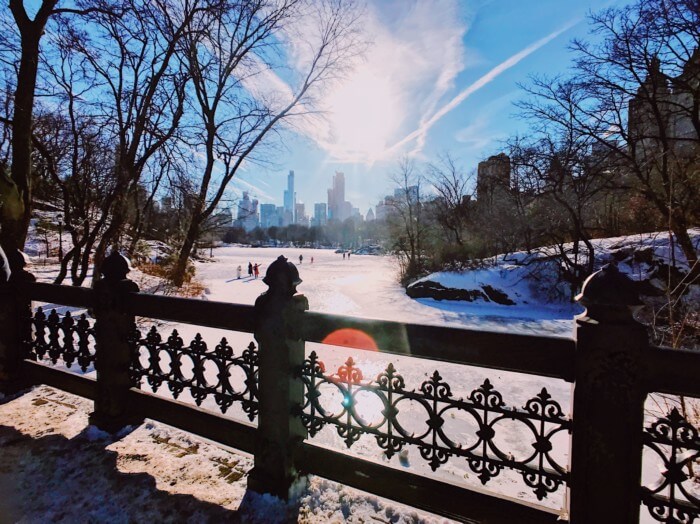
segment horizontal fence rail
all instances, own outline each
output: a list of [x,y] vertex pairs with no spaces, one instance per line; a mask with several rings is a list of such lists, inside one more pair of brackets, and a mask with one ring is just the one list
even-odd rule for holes
[[133,295],[129,302],[130,312],[136,316],[183,323],[242,332],[253,333],[255,317],[253,306],[221,302],[162,296],[139,293]]
[[[587,313],[577,318],[576,340],[390,322],[310,312],[305,297],[294,294],[294,268],[277,264],[283,278],[270,278],[270,290],[252,306],[143,294],[118,271],[107,270],[95,290],[22,281],[0,287],[0,318],[9,328],[0,333],[0,372],[14,371],[23,384],[44,383],[96,400],[91,422],[110,430],[149,417],[256,455],[248,487],[284,496],[300,473],[316,474],[466,522],[551,522],[568,517],[572,523],[637,522],[641,505],[659,522],[690,522],[699,518],[700,504],[690,478],[700,459],[697,422],[673,409],[643,423],[645,396],[652,391],[700,397],[700,353],[648,346],[644,329],[633,321],[626,304],[598,306],[591,294],[583,293]],[[573,383],[572,417],[545,387],[515,406],[487,379],[458,396],[453,391],[466,385],[447,382],[438,369],[418,383],[409,384],[392,362],[376,375],[366,376],[352,358],[330,371],[315,351],[305,352],[304,342],[369,351],[441,362],[561,379]],[[350,448],[365,436],[389,459],[415,447],[425,465],[435,472],[450,460],[460,461],[485,485],[508,469],[514,472],[539,500],[566,489],[567,507],[557,511],[490,492],[449,483],[323,447],[315,440],[328,428]],[[199,333],[186,339],[176,330],[159,331],[158,327],[137,328],[136,317],[254,334],[255,341],[240,343],[236,337],[207,340]],[[642,450],[657,455],[665,467],[655,485],[640,485]],[[499,432],[505,423],[519,427],[530,452],[519,454],[505,448]],[[572,440],[568,464],[554,457],[554,439]],[[220,414],[178,400],[186,391],[197,406],[212,398]],[[223,416],[234,406],[238,406],[251,424]],[[455,435],[448,421],[464,421],[472,432]],[[605,281],[602,287],[615,285],[613,272],[601,272],[592,276]],[[66,372],[55,364],[91,373],[96,370],[96,378]],[[173,398],[158,396],[165,387]],[[46,304],[32,309],[30,300]]]
[[[330,343],[335,339],[343,346],[461,364],[477,366],[572,380],[573,372],[575,343],[571,340],[560,338],[481,331],[437,326],[410,324],[389,321],[364,319],[323,313],[309,312],[305,316],[302,328],[303,337],[307,342]],[[331,336],[341,330],[352,330],[365,336],[348,338]]]
[[693,351],[660,347],[650,347],[648,354],[648,377],[646,387],[648,391],[656,391],[680,395],[687,395],[700,398],[700,380],[698,359],[700,355],[699,351]]

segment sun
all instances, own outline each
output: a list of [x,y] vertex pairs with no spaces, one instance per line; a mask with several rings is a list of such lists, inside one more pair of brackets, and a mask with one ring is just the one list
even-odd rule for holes
[[378,74],[365,67],[358,70],[327,98],[332,136],[331,154],[339,158],[370,163],[380,158],[386,149],[388,141],[398,126],[400,118],[397,95],[392,92],[390,79],[383,75]]

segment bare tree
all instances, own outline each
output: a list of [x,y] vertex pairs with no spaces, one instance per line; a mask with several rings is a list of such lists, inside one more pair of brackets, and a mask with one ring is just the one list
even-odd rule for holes
[[437,196],[431,204],[437,221],[443,229],[457,245],[463,246],[472,210],[472,195],[470,191],[473,176],[468,175],[457,166],[454,159],[448,154],[444,154],[436,163],[429,164],[427,168],[429,181],[435,189]]
[[576,54],[574,77],[570,79],[537,78],[528,90],[535,96],[523,105],[528,116],[553,123],[575,135],[596,143],[599,149],[608,151],[610,157],[615,159],[619,186],[634,188],[650,202],[665,219],[692,270],[688,277],[693,280],[700,270],[697,253],[688,233],[688,228],[700,222],[700,184],[698,159],[700,150],[700,13],[694,0],[641,0],[630,6],[607,9],[591,16],[592,31],[596,37],[593,42],[575,41],[573,47]]
[[67,275],[69,266],[73,285],[81,285],[88,273],[92,249],[99,235],[104,229],[107,217],[103,210],[112,198],[114,187],[114,182],[111,171],[103,168],[113,163],[113,151],[98,127],[90,118],[78,113],[69,105],[66,113],[42,111],[36,116],[33,133],[33,144],[39,156],[33,163],[35,172],[53,188],[58,190],[45,196],[53,206],[62,210],[66,226],[65,231],[70,236],[72,247],[64,253],[55,282],[60,285]]
[[392,177],[396,189],[393,197],[389,199],[390,208],[387,218],[387,223],[394,250],[398,257],[401,265],[401,281],[405,284],[420,275],[424,268],[424,250],[428,241],[429,231],[427,216],[425,212],[425,198],[422,192],[424,180],[423,174],[417,168],[414,161],[404,157],[400,162],[397,170]]
[[74,14],[87,15],[103,11],[103,6],[88,5],[81,9],[57,7],[58,0],[42,0],[33,20],[29,15],[22,0],[9,0],[9,7],[18,30],[19,44],[17,63],[17,73],[14,96],[12,124],[12,158],[11,177],[5,180],[3,186],[8,186],[2,193],[2,205],[0,238],[4,246],[10,249],[23,248],[27,233],[31,211],[32,193],[32,131],[34,104],[40,58],[40,43],[49,19],[58,15]]
[[[99,12],[90,14],[91,32],[82,31],[73,25],[67,29],[74,36],[71,45],[83,61],[86,78],[94,88],[90,95],[90,111],[94,118],[101,122],[114,144],[115,154],[113,173],[115,182],[114,197],[104,211],[108,216],[107,225],[95,249],[95,264],[98,269],[109,245],[117,250],[122,244],[128,217],[129,206],[139,189],[142,175],[148,163],[178,132],[185,107],[185,91],[188,78],[176,57],[182,46],[183,38],[192,28],[192,21],[203,13],[215,11],[222,2],[215,0],[152,0],[127,0],[122,16],[115,17]],[[99,274],[96,270],[92,281],[99,279]]]
[[[345,0],[326,0],[311,3],[300,0],[247,0],[226,5],[215,19],[201,19],[198,24],[203,30],[189,33],[186,38],[186,66],[191,77],[198,120],[196,137],[192,143],[205,157],[198,194],[194,204],[186,235],[172,273],[173,283],[182,284],[190,255],[203,226],[218,206],[228,185],[244,164],[257,161],[256,155],[269,137],[293,118],[298,118],[314,110],[315,96],[322,87],[339,75],[359,50],[357,34],[357,14],[352,3]],[[305,20],[313,22],[305,26],[306,40],[298,40],[299,35],[294,35],[296,45],[305,50],[304,62],[297,74],[297,82],[286,92],[273,92],[268,84],[281,58],[278,53],[280,40],[290,37],[291,27]]]
[[592,151],[589,137],[573,135],[570,130],[546,126],[528,142],[514,140],[510,145],[511,162],[520,177],[533,181],[538,190],[537,196],[541,206],[541,211],[552,211],[547,217],[547,225],[542,240],[556,244],[559,250],[559,259],[562,265],[562,276],[570,283],[572,300],[587,276],[593,272],[595,264],[595,250],[592,242],[594,218],[594,203],[599,194],[609,191],[614,172],[607,154],[600,155]]

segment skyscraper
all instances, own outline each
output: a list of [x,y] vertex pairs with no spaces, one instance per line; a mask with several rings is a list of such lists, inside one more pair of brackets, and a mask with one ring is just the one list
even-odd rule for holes
[[236,220],[238,226],[243,228],[247,231],[251,231],[257,227],[259,223],[258,218],[258,200],[256,199],[251,200],[248,192],[243,192],[243,197],[238,205],[237,222]]
[[322,226],[326,225],[327,221],[327,203],[314,203],[314,214],[313,221],[312,225],[318,226]]
[[276,206],[273,204],[261,204],[260,209],[260,215],[261,227],[268,228],[274,226],[279,226],[281,217],[278,215]]
[[284,191],[284,200],[283,200],[285,215],[284,226],[288,225],[295,222],[295,212],[296,196],[294,186],[294,171],[290,169],[288,176],[288,185],[287,190]]
[[303,225],[308,226],[308,217],[306,216],[304,203],[298,201],[295,205],[295,223],[299,225]]
[[352,210],[351,204],[345,200],[345,182],[344,173],[337,171],[333,178],[332,188],[328,189],[328,218],[337,220],[342,222],[351,216]]

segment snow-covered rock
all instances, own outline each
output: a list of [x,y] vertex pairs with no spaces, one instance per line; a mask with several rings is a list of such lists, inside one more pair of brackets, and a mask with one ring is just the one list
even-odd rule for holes
[[[437,300],[458,300],[470,302],[519,307],[562,305],[570,300],[568,285],[560,277],[562,270],[557,247],[545,247],[534,251],[503,254],[472,269],[438,272],[420,279],[408,286],[407,293],[411,298],[431,298]],[[668,232],[651,233],[593,240],[595,269],[609,263],[615,263],[622,272],[638,283],[640,294],[650,296],[661,294],[669,282],[679,281],[689,270],[687,260]],[[694,229],[689,232],[696,248],[700,250],[700,229]]]

